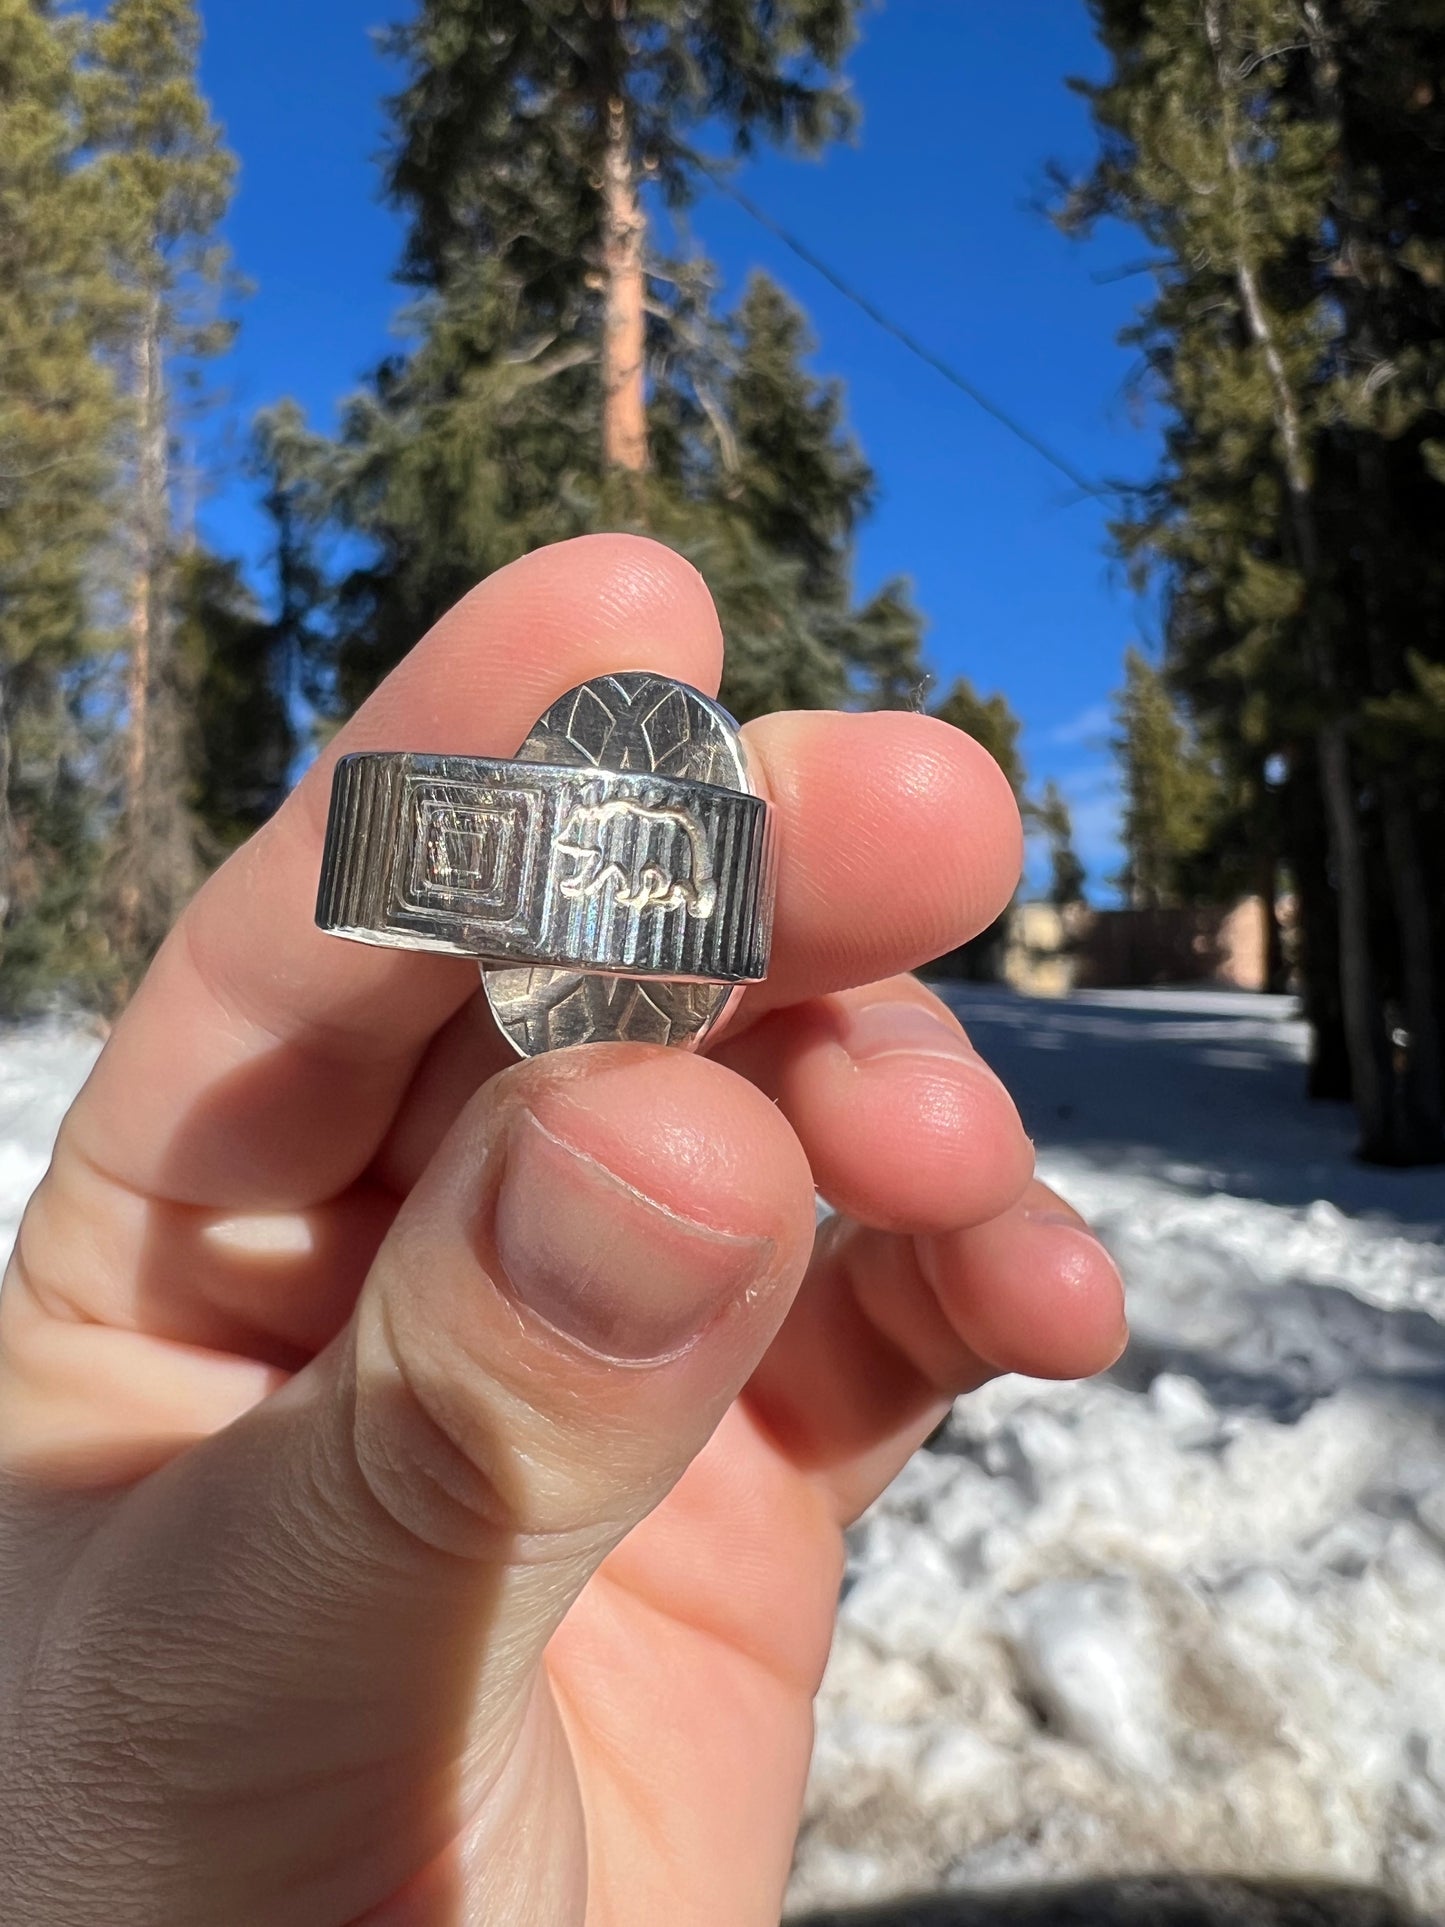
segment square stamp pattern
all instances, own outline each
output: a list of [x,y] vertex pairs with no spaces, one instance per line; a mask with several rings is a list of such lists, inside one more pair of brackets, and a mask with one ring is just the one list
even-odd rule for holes
[[499,789],[482,804],[477,799],[475,784],[458,786],[437,778],[412,779],[403,802],[403,821],[410,821],[411,835],[400,840],[394,891],[397,910],[464,927],[473,935],[491,928],[510,935],[526,935],[531,923],[526,914],[536,815],[546,801],[538,792],[519,787]]

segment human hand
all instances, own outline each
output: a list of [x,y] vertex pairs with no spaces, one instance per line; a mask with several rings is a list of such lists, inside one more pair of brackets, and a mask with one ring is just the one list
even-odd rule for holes
[[[1015,1109],[940,1002],[901,973],[987,925],[1017,880],[1020,827],[1007,785],[980,748],[936,720],[904,714],[771,716],[745,732],[755,771],[778,811],[781,866],[772,977],[749,994],[713,1060],[641,1046],[597,1047],[515,1064],[490,1023],[473,965],[328,941],[310,923],[334,755],[379,746],[505,756],[562,689],[607,670],[647,668],[715,689],[722,645],[708,593],[689,566],[648,542],[602,536],[533,554],[468,595],[387,680],[272,822],[204,887],[140,988],[63,1126],[52,1167],[28,1210],[0,1307],[0,1918],[30,1927],[461,1927],[775,1927],[793,1845],[842,1563],[843,1533],[961,1394],[1002,1369],[1073,1377],[1110,1363],[1124,1340],[1119,1279],[1103,1250],[1038,1182]],[[814,1181],[841,1213],[814,1236]]]

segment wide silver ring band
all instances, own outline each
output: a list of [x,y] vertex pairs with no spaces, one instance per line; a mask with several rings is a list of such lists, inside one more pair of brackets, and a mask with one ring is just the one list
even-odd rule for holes
[[773,898],[771,811],[762,799],[746,792],[649,772],[403,752],[372,752],[341,759],[333,786],[315,920],[325,931],[377,944],[438,951],[489,961],[720,984],[756,982],[768,974]]

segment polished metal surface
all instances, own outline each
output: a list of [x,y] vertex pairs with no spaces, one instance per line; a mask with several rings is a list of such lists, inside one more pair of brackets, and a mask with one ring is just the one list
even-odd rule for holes
[[317,919],[326,930],[365,941],[476,957],[715,982],[755,981],[765,973],[766,920],[761,913],[769,871],[766,809],[753,795],[631,771],[416,754],[374,753],[345,758],[337,768]]
[[528,1055],[574,1042],[631,1039],[697,1046],[718,1021],[737,987],[767,974],[773,890],[770,811],[751,791],[736,723],[720,707],[686,685],[641,672],[594,679],[565,694],[540,719],[513,760],[368,752],[341,760],[335,775],[317,911],[322,929],[362,941],[476,957],[496,1019],[517,1050]]
[[[520,749],[518,760],[645,771],[752,796],[746,761],[736,722],[722,707],[689,686],[650,673],[635,672],[592,680],[566,693],[539,720]],[[637,1041],[698,1049],[717,1028],[739,993],[726,983],[697,983],[600,975],[566,968],[483,968],[484,985],[497,1024],[520,1054],[529,1055],[582,1042]],[[764,965],[771,932],[771,855],[768,850],[760,911]]]

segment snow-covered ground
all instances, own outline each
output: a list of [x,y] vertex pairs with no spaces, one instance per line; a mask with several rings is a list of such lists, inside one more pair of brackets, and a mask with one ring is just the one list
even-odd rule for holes
[[[962,1403],[936,1449],[921,1453],[855,1533],[838,1635],[819,1709],[818,1743],[791,1899],[800,1908],[917,1892],[1157,1870],[1328,1878],[1381,1888],[1437,1916],[1445,1902],[1445,1174],[1369,1172],[1349,1161],[1349,1116],[1301,1100],[1302,1031],[1285,1000],[1214,993],[1097,993],[1049,1003],[969,988],[957,999],[979,1045],[1017,1092],[1046,1176],[1094,1220],[1121,1261],[1131,1292],[1134,1344],[1107,1381],[1081,1387],[1005,1381]],[[0,1039],[0,1252],[45,1161],[57,1121],[97,1049],[85,1035],[54,1026]]]
[[897,1894],[1158,1870],[1326,1878],[1378,1887],[1437,1916],[1445,1907],[1445,1173],[1370,1172],[1350,1162],[1348,1114],[1302,1103],[1304,1036],[1287,1000],[1216,993],[1098,993],[1047,1004],[966,988],[955,999],[980,1047],[1019,1095],[1046,1177],[1093,1219],[1121,1262],[1130,1290],[1134,1343],[1108,1380],[1078,1387],[1007,1380],[960,1404],[937,1448],[920,1454],[855,1532],[838,1636],[820,1704],[818,1744],[791,1897],[799,1907]]
[[0,1029],[0,1269],[8,1259],[23,1208],[46,1168],[60,1121],[98,1054],[101,1038],[85,1027],[54,1020],[41,1025]]

